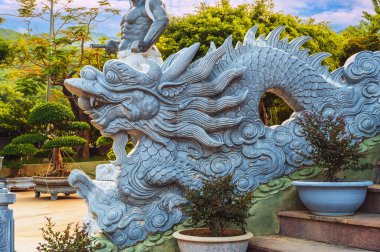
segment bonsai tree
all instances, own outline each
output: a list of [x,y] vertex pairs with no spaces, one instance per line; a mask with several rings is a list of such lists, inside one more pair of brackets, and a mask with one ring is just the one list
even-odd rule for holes
[[325,182],[338,181],[342,179],[337,178],[337,172],[348,169],[352,169],[357,170],[365,167],[359,166],[359,159],[364,156],[360,151],[360,142],[358,137],[347,131],[345,120],[340,116],[336,116],[332,115],[328,116],[324,116],[321,112],[315,113],[306,112],[300,117],[295,122],[301,126],[301,132],[312,147],[311,151],[307,153],[306,152],[300,153],[303,156],[312,160],[316,166],[321,167]]
[[11,143],[5,146],[0,153],[2,155],[5,157],[5,163],[8,168],[10,168],[11,173],[11,177],[17,177],[19,174],[19,169],[22,167],[23,163],[23,157],[33,156],[37,151],[37,147],[36,149],[32,144],[28,143],[14,144],[16,143],[11,142]]
[[19,170],[23,164],[24,158],[27,158],[33,156],[38,152],[38,147],[39,149],[47,138],[44,134],[35,133],[37,134],[26,134],[18,136],[12,140],[10,144],[6,145],[1,152],[1,155],[5,156],[6,160],[6,166],[11,169],[11,177],[15,177],[19,175]]
[[191,223],[197,226],[201,223],[205,223],[209,230],[212,237],[216,237],[225,236],[225,227],[229,224],[234,224],[240,227],[241,231],[245,233],[246,220],[250,215],[248,212],[251,204],[252,196],[252,192],[240,195],[236,193],[237,185],[231,181],[233,176],[229,175],[225,177],[215,177],[208,180],[203,180],[203,187],[199,190],[191,189],[186,191],[185,196],[189,203],[184,207],[184,211],[191,219]]
[[52,152],[52,158],[53,170],[47,175],[52,176],[66,176],[69,172],[64,169],[62,157],[62,150],[70,151],[72,147],[80,146],[86,143],[86,140],[75,135],[76,131],[80,130],[89,129],[89,125],[84,122],[79,122],[73,121],[75,117],[71,110],[67,107],[58,103],[44,103],[38,105],[32,109],[28,119],[28,124],[35,126],[37,130],[41,131],[41,133],[45,135],[48,140],[45,142],[41,149],[37,154],[42,155],[47,151]]

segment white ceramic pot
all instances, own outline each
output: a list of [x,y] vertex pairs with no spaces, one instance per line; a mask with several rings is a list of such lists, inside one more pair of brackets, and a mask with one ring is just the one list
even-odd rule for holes
[[336,216],[353,215],[365,200],[367,189],[367,187],[373,184],[371,181],[353,182],[324,182],[302,181],[293,181],[293,185],[297,186],[297,190],[301,200],[306,207],[315,215]]
[[223,237],[207,237],[195,236],[183,234],[183,233],[189,230],[184,230],[182,231],[176,231],[173,235],[177,240],[181,252],[247,252],[248,242],[253,236],[253,234],[249,232],[243,235]]

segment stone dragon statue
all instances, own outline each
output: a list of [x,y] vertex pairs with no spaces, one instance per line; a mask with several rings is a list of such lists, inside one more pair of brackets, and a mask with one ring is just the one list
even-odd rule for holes
[[[161,67],[151,60],[148,72],[143,72],[118,60],[111,60],[106,63],[102,72],[88,65],[82,69],[80,78],[69,79],[65,81],[66,88],[79,97],[78,104],[92,119],[92,123],[104,136],[111,137],[116,158],[113,164],[118,173],[115,187],[102,187],[79,170],[73,171],[68,180],[88,202],[89,209],[100,227],[113,243],[122,248],[133,245],[145,239],[148,233],[167,231],[185,219],[179,207],[186,202],[182,195],[184,188],[200,188],[202,178],[232,174],[240,193],[254,190],[260,184],[293,172],[301,166],[311,165],[311,161],[300,155],[300,151],[311,149],[293,119],[306,110],[344,116],[350,131],[363,138],[375,136],[380,131],[380,52],[363,51],[349,58],[344,66],[331,73],[320,63],[329,53],[319,53],[309,56],[308,50],[300,48],[310,37],[299,37],[289,43],[287,38],[279,40],[283,27],[276,28],[266,37],[260,36],[256,39],[257,26],[247,32],[244,41],[233,47],[231,37],[227,38],[223,45],[217,49],[213,43],[205,56],[192,62],[200,44],[195,44],[170,56]],[[258,109],[261,96],[266,92],[273,92],[287,102],[295,112],[290,119],[278,126],[267,127],[260,121]],[[135,142],[135,148],[127,155],[125,148],[130,136]]]

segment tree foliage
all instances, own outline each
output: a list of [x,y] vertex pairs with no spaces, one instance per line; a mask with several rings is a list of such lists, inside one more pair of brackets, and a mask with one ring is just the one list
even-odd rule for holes
[[339,66],[339,60],[341,49],[341,43],[340,36],[329,27],[328,23],[324,22],[317,22],[313,19],[302,19],[298,17],[284,14],[273,10],[274,5],[272,0],[260,0],[256,1],[252,4],[244,4],[233,7],[228,0],[221,0],[214,6],[210,6],[202,3],[198,6],[195,14],[189,14],[182,17],[173,17],[170,21],[170,25],[168,29],[161,38],[158,47],[165,57],[177,52],[184,47],[187,47],[197,42],[201,43],[200,51],[198,56],[203,55],[208,51],[210,42],[214,42],[219,47],[231,33],[234,43],[243,40],[245,34],[251,26],[258,25],[258,34],[267,34],[278,26],[285,25],[286,28],[282,36],[291,39],[301,36],[309,36],[314,38],[305,44],[305,47],[310,49],[312,54],[323,51],[331,52],[333,56],[325,61],[333,70]]
[[363,12],[364,19],[360,21],[358,25],[354,26],[350,26],[341,33],[345,37],[344,43],[344,47],[343,54],[341,60],[342,64],[352,55],[364,50],[376,51],[380,51],[380,0],[372,0],[373,5],[375,13],[371,14],[367,12]]
[[[102,68],[105,61],[109,58],[104,51],[88,49],[85,48],[85,43],[91,41],[91,33],[97,23],[106,21],[114,15],[119,14],[119,10],[112,8],[108,0],[96,0],[97,6],[89,8],[84,5],[77,7],[73,1],[54,0],[53,15],[53,19],[49,21],[51,9],[50,0],[17,0],[19,4],[18,13],[26,22],[29,33],[17,41],[15,49],[18,56],[17,60],[26,67],[31,67],[35,70],[33,74],[17,82],[17,89],[27,95],[33,95],[37,92],[44,90],[48,81],[57,89],[61,91],[66,98],[77,120],[86,122],[90,121],[89,117],[81,111],[77,104],[75,96],[65,89],[63,84],[64,80],[78,75],[81,68],[86,64]],[[34,33],[29,25],[33,19],[37,19],[51,23],[52,30],[51,43],[48,33],[30,35]],[[95,132],[87,129],[79,133],[89,141],[97,138],[90,135]],[[88,144],[80,150],[82,157],[89,157],[89,146]],[[52,96],[48,94],[50,102],[52,100]]]
[[14,137],[24,133],[28,132],[33,128],[28,124],[27,119],[29,115],[31,107],[33,107],[35,101],[24,97],[19,92],[12,89],[12,87],[4,86],[6,87],[0,87],[0,135],[6,137]]
[[0,64],[9,64],[12,60],[14,55],[13,54],[12,49],[9,43],[6,41],[0,36]]

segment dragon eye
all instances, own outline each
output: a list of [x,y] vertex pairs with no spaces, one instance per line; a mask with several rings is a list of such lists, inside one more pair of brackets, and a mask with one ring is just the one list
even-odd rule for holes
[[80,73],[80,76],[83,78],[90,80],[96,80],[96,74],[93,70],[87,69],[82,69]]
[[114,71],[110,70],[108,71],[107,72],[105,76],[106,81],[109,83],[116,83],[114,84],[120,83],[122,82],[119,76]]

